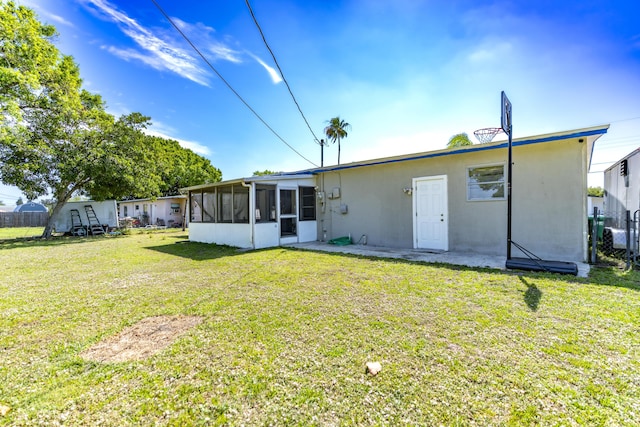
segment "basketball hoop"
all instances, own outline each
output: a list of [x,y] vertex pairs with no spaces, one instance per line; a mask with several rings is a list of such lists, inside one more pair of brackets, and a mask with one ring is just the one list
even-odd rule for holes
[[503,132],[502,128],[485,128],[474,131],[474,134],[480,143],[487,143],[491,142],[498,133]]

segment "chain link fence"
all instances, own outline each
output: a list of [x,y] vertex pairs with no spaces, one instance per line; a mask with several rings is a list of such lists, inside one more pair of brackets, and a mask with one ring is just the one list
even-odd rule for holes
[[639,233],[640,211],[633,212],[629,211],[614,212],[602,211],[597,208],[594,208],[593,214],[589,216],[589,242],[591,250],[591,263],[598,263],[598,253],[607,256],[625,261],[628,269],[633,264],[637,265],[640,264],[639,244]]

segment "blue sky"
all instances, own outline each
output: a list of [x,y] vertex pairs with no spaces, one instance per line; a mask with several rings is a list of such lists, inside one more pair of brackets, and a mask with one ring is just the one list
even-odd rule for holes
[[[338,115],[353,126],[342,144],[341,163],[444,148],[451,135],[466,131],[472,139],[475,129],[500,126],[500,91],[505,90],[513,105],[514,138],[612,123],[609,132],[596,143],[589,185],[602,185],[602,170],[640,145],[640,1],[470,1],[368,0],[322,1],[251,0],[252,9],[315,136],[321,138],[328,119]],[[320,149],[287,90],[243,0],[223,1],[156,1],[229,84],[277,134],[278,138],[249,110],[171,25],[151,0],[17,0],[21,4],[34,8],[42,21],[55,25],[60,33],[56,43],[63,53],[73,55],[80,68],[86,90],[101,94],[114,116],[136,111],[152,117],[151,132],[170,137],[210,159],[227,180],[251,175],[256,170],[292,171],[320,165]],[[11,204],[20,194],[19,190],[1,186],[0,199]],[[337,146],[325,147],[325,166],[337,162]]]

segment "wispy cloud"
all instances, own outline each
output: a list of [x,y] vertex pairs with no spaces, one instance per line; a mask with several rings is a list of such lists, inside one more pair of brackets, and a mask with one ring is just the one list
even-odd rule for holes
[[55,22],[70,27],[74,27],[73,23],[68,21],[62,17],[58,15],[50,13],[51,14],[47,14],[48,17]]
[[209,80],[207,70],[199,64],[199,59],[173,41],[161,39],[150,30],[118,9],[106,0],[83,0],[85,5],[91,10],[95,12],[102,18],[116,23],[122,32],[135,42],[138,48],[121,48],[113,46],[103,46],[107,51],[126,60],[138,60],[160,71],[169,71],[205,86],[209,86]]
[[181,147],[189,149],[197,154],[205,156],[209,156],[213,154],[210,148],[198,142],[181,139],[172,136],[170,135],[176,131],[169,126],[167,126],[160,122],[154,121],[152,125],[144,131],[148,135],[160,137],[166,139],[171,139],[177,141]]
[[[110,46],[101,46],[107,51],[127,61],[139,61],[159,71],[169,71],[188,79],[203,86],[209,86],[211,74],[199,57],[191,51],[191,47],[186,48],[185,42],[173,39],[166,35],[162,39],[158,34],[162,31],[153,31],[138,22],[106,0],[80,0],[88,9],[97,14],[100,18],[116,23],[122,32],[135,42],[138,48]],[[215,37],[215,29],[202,23],[189,23],[173,16],[172,21],[191,41],[205,57],[210,62],[225,61],[238,64],[243,62],[241,52],[233,49]],[[245,52],[266,70],[275,85],[283,80],[278,72],[255,55],[249,52]]]
[[214,38],[215,29],[202,23],[190,24],[178,18],[172,17],[173,21],[205,55],[208,59],[219,60],[223,60],[235,63],[241,63],[242,61],[239,52],[230,48],[223,43]]
[[267,64],[261,59],[257,56],[249,52],[247,52],[250,56],[264,68],[268,73],[271,79],[274,84],[277,84],[283,81],[283,80],[279,73],[272,67]]
[[496,61],[504,57],[512,51],[512,45],[507,42],[492,42],[488,43],[485,43],[477,48],[469,54],[468,58],[470,62],[475,63]]
[[26,6],[35,10],[42,16],[56,23],[64,25],[70,27],[75,27],[73,23],[67,20],[61,16],[53,13],[45,9],[38,1],[28,0],[22,0],[21,3]]

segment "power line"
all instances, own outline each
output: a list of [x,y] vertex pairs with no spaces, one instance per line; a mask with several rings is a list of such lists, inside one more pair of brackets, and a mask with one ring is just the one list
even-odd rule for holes
[[265,36],[260,25],[259,24],[251,6],[248,0],[244,0],[247,6],[251,16],[257,28],[266,47],[271,55],[276,66],[297,108],[310,131],[314,138],[315,142],[319,144],[321,143],[313,131],[307,119],[302,111],[300,106],[294,95],[290,86],[277,60],[275,55],[267,41]]
[[209,67],[223,82],[228,88],[273,134],[282,142],[299,156],[317,168],[319,166],[308,159],[289,144],[258,114],[217,70],[207,59],[194,44],[174,22],[159,4],[156,0],[151,0],[165,18],[180,34],[204,61]]
[[640,119],[640,116],[636,117],[629,118],[616,120],[614,121],[609,122],[611,123],[617,123],[627,121],[637,120]]

